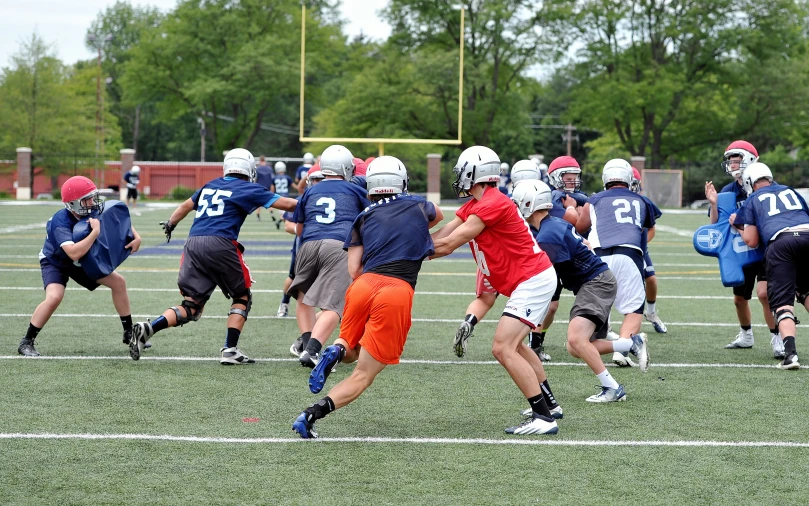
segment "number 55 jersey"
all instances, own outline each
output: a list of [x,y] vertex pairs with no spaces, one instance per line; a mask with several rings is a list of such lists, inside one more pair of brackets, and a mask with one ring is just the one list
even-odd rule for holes
[[307,189],[301,198],[293,216],[293,221],[304,224],[303,234],[301,238],[301,245],[309,241],[329,239],[338,240],[342,244],[346,239],[354,221],[361,211],[370,206],[370,202],[367,198],[365,190],[356,185],[341,179],[326,179]]
[[645,229],[652,228],[655,224],[655,216],[660,213],[656,206],[647,198],[637,194],[625,188],[612,188],[589,197],[591,229],[588,239],[594,249],[600,248],[604,249],[622,246],[636,249],[643,255],[645,243],[644,237]]
[[259,207],[269,207],[281,197],[271,192],[259,184],[232,177],[221,177],[207,183],[193,194],[191,198],[197,209],[194,221],[189,232],[189,237],[196,236],[215,236],[222,237],[235,241],[238,237],[240,229],[248,215]]

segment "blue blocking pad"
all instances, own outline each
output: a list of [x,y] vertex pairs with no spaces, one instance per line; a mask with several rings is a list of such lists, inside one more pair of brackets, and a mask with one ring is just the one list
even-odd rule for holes
[[741,286],[744,282],[743,266],[762,261],[764,257],[764,249],[762,245],[754,249],[750,248],[745,244],[739,231],[728,222],[730,215],[736,212],[736,196],[732,192],[718,193],[718,223],[699,227],[693,237],[693,244],[696,251],[702,255],[716,257],[719,262],[721,280],[724,286],[729,287]]
[[[90,278],[96,280],[109,275],[126,260],[131,251],[124,248],[134,239],[131,229],[131,222],[129,210],[125,203],[113,200],[109,200],[104,203],[104,209],[102,213],[93,217],[99,219],[101,227],[101,232],[88,253],[80,259],[80,266]],[[87,218],[83,218],[73,227],[73,240],[77,243],[89,235],[90,229]]]

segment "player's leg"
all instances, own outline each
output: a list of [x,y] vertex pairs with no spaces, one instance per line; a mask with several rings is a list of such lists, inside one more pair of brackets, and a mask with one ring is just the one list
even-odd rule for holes
[[555,315],[558,310],[561,294],[563,287],[560,280],[558,280],[556,290],[553,295],[548,311],[548,313],[542,323],[541,327],[531,332],[529,338],[529,345],[539,357],[541,361],[546,362],[551,360],[551,356],[544,351],[544,342],[547,330],[554,321]]
[[114,272],[103,278],[96,280],[96,283],[110,288],[114,306],[120,318],[123,328],[123,343],[128,345],[131,342],[133,325],[132,320],[130,303],[125,278],[116,272]]
[[473,334],[474,329],[478,322],[482,320],[494,304],[497,297],[497,292],[491,286],[479,270],[476,273],[476,297],[469,305],[466,311],[466,316],[457,329],[453,345],[457,356],[462,357],[465,353],[468,340]]
[[301,334],[290,346],[290,353],[298,358],[306,348],[310,339],[312,330],[316,321],[316,315],[315,308],[306,302],[308,292],[316,281],[319,271],[318,258],[319,241],[308,241],[297,248],[294,260],[290,265],[290,270],[292,281],[286,292],[296,299],[296,308],[295,315],[299,330]]
[[619,339],[611,342],[614,349],[613,361],[620,366],[630,365],[625,359],[630,352],[639,358],[641,371],[647,372],[649,360],[646,335],[640,331],[646,293],[643,281],[642,256],[639,252],[627,251],[627,254],[615,254],[602,257],[615,277],[617,284],[615,307],[624,317],[619,333]]
[[28,328],[18,347],[18,353],[25,356],[33,357],[40,356],[34,345],[38,334],[56,310],[63,299],[68,276],[64,274],[62,283],[61,281],[62,277],[57,277],[56,269],[49,270],[49,280],[45,276],[45,267],[43,264],[43,280],[46,284],[45,289],[45,298],[35,309],[30,320]]
[[774,317],[774,313],[771,309],[767,294],[767,289],[766,272],[761,272],[758,277],[758,281],[756,285],[756,294],[761,304],[764,316],[764,318],[771,335],[771,345],[773,352],[773,357],[783,359],[784,357],[784,345]]
[[775,308],[775,317],[780,334],[783,338],[785,358],[776,366],[780,369],[791,370],[800,368],[795,342],[797,319],[794,312],[794,301],[798,286],[798,266],[805,261],[806,255],[809,251],[809,235],[800,235],[782,234],[769,244],[766,254],[767,263],[768,297],[771,307]]
[[[563,411],[552,392],[543,364],[535,350],[524,344],[522,342],[518,348],[518,352],[529,364],[533,369],[552,417],[560,420],[563,416]],[[532,416],[531,408],[522,411],[523,416]]]
[[656,309],[656,301],[658,294],[658,283],[653,264],[647,250],[644,254],[644,269],[643,274],[645,279],[646,295],[646,306],[644,314],[645,319],[651,323],[657,333],[667,333],[667,328],[661,319]]
[[756,284],[756,274],[760,268],[759,263],[743,267],[744,279],[744,284],[733,288],[733,299],[740,327],[740,331],[731,343],[725,346],[726,349],[751,349],[754,343],[754,338],[752,328],[752,316],[749,302]]

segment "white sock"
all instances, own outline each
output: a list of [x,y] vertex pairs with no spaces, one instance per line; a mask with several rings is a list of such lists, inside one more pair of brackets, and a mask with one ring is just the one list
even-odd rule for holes
[[615,341],[612,341],[613,345],[614,352],[626,353],[630,351],[634,343],[633,343],[632,339],[628,338],[621,338]]
[[649,302],[647,300],[647,313],[654,313],[655,311],[655,303]]
[[601,383],[602,387],[613,388],[618,388],[619,385],[611,375],[609,371],[605,369],[606,370],[599,374],[597,376]]

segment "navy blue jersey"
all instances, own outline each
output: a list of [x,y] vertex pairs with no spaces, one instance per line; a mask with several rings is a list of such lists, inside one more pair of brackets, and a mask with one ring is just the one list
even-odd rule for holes
[[350,180],[350,182],[364,189],[367,189],[367,180],[365,176],[354,175]]
[[[747,196],[743,189],[742,185],[735,180],[730,183],[724,186],[719,193],[734,193],[736,197],[736,209],[740,209],[744,204],[747,198]],[[710,207],[707,212],[710,216]]]
[[362,258],[363,272],[369,272],[380,266],[403,260],[412,261],[420,261],[434,253],[434,248],[429,229],[429,223],[436,218],[435,206],[422,197],[408,194],[402,194],[383,199],[369,206],[357,216],[344,243],[344,249],[354,246],[362,245],[364,249]]
[[[644,253],[648,253],[648,228],[644,228],[642,236],[642,248]],[[661,210],[653,203],[649,200],[652,207],[652,212],[655,220],[659,219],[663,214]]]
[[124,176],[124,180],[126,183],[127,188],[136,189],[139,184],[139,174],[134,174],[131,172],[127,172]]
[[562,204],[557,203],[553,203],[553,207],[549,211],[549,215],[556,218],[563,219],[566,213],[566,208],[561,205]]
[[552,202],[561,206],[564,207],[563,200],[568,196],[572,198],[576,201],[576,205],[580,207],[589,201],[589,197],[584,193],[580,191],[569,192],[565,192],[558,190],[552,190]]
[[644,241],[642,239],[645,229],[652,228],[655,223],[654,211],[655,207],[648,198],[635,193],[626,188],[619,188],[610,189],[596,194],[590,197],[590,215],[592,227],[588,238],[594,248],[609,248],[619,246],[631,247],[643,252]]
[[65,253],[61,246],[65,245],[74,244],[73,235],[73,227],[78,223],[79,219],[71,212],[64,208],[55,213],[51,219],[46,223],[46,236],[44,244],[39,256],[40,260],[45,259],[52,265],[60,267],[66,267],[74,264],[73,260]]
[[[508,189],[507,191],[508,186],[511,182],[510,174],[504,174],[506,175],[501,174],[500,176],[499,189],[500,187],[502,193],[507,194],[508,194]],[[506,189],[505,191],[502,189]]]
[[333,239],[344,242],[357,215],[370,204],[365,190],[356,185],[341,179],[326,179],[307,189],[302,196],[293,216],[293,221],[305,224],[301,238],[301,244],[313,240]]
[[264,165],[256,167],[256,182],[267,189],[270,189],[271,185],[272,185],[275,174],[274,170],[270,166]]
[[195,192],[191,198],[197,208],[194,221],[189,232],[189,236],[218,236],[233,240],[237,239],[241,228],[247,215],[259,207],[269,207],[280,198],[280,197],[259,184],[233,177],[225,177],[212,180]]
[[803,225],[809,225],[809,210],[804,199],[790,187],[776,184],[772,184],[756,191],[748,198],[742,208],[738,210],[734,225],[748,224],[757,226],[760,238],[765,246],[780,232],[787,228]]
[[279,174],[274,176],[272,183],[274,185],[274,189],[275,193],[279,195],[284,197],[288,197],[290,189],[293,184],[293,179],[289,175],[285,174]]
[[296,169],[295,176],[295,180],[298,181],[306,178],[306,176],[311,168],[312,166],[307,164],[303,164]]
[[531,228],[541,249],[547,253],[563,286],[576,294],[583,284],[591,280],[608,269],[607,265],[584,244],[582,237],[577,234],[573,226],[564,220],[549,216],[541,221],[539,230]]

